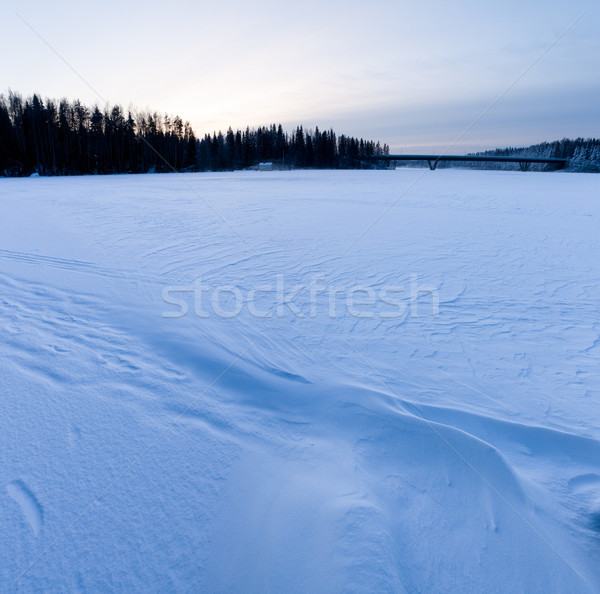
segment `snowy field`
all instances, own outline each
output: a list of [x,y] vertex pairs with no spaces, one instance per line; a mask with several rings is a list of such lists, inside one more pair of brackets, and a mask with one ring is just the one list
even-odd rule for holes
[[376,592],[600,592],[600,176],[581,174],[408,169],[393,171],[288,172],[0,179],[0,373],[1,421],[0,591]]

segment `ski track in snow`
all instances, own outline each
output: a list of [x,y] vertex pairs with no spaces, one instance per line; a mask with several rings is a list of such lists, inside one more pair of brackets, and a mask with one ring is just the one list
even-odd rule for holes
[[[2,434],[2,471],[10,504],[1,507],[0,591],[130,590],[194,591],[591,592],[600,589],[596,559],[600,553],[599,261],[597,175],[440,171],[429,173],[398,201],[419,172],[417,171],[190,174],[186,178],[259,253],[252,253],[176,176],[164,175],[0,180],[0,286]],[[164,287],[190,288],[196,280],[248,290],[275,284],[281,274],[287,294],[316,278],[332,287],[402,288],[402,304],[409,308],[411,277],[439,292],[440,316],[431,315],[431,297],[423,294],[415,304],[419,313],[391,319],[350,317],[341,298],[332,318],[323,294],[312,317],[307,289],[294,302],[305,317],[278,316],[274,302],[264,295],[258,306],[272,316],[261,320],[244,311],[233,319],[196,317],[190,295],[188,316],[178,319],[162,317],[172,307],[160,299]],[[390,212],[345,255],[346,248],[393,203]]]

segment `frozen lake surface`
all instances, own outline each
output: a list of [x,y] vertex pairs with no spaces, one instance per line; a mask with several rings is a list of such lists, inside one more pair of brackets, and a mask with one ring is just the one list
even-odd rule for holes
[[600,590],[600,176],[581,174],[408,169],[393,171],[329,171],[0,179],[0,373],[1,422],[0,591],[408,592],[591,592]]

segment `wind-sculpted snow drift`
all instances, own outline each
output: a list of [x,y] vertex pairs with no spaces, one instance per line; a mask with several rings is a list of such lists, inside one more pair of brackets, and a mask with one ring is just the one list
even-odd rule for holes
[[600,287],[598,178],[593,175],[402,170],[370,172],[287,172],[18,179],[0,180],[0,287],[2,423],[1,591],[410,592],[592,592],[600,589],[600,408],[598,291]]

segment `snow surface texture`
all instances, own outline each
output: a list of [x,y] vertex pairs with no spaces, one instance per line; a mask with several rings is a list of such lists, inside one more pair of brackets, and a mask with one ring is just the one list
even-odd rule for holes
[[[600,591],[600,319],[598,315],[600,288],[600,177],[586,174],[402,170],[366,172],[289,172],[18,179],[0,179],[0,368],[1,426],[0,587],[1,591],[408,592],[587,592]],[[251,315],[245,304],[237,317],[197,316],[190,292],[177,294],[190,306],[186,316],[174,317],[181,308],[163,300],[163,292],[200,280],[208,287],[233,285],[247,300],[252,289],[284,283],[286,294],[305,288],[278,312],[274,292],[256,295],[258,308],[272,317]],[[339,294],[335,316],[329,314],[326,291],[319,293],[313,312],[308,288],[317,276],[325,287],[404,288],[405,316],[381,317],[381,303],[356,306],[374,317],[351,316]],[[411,283],[436,290],[410,298]]]

